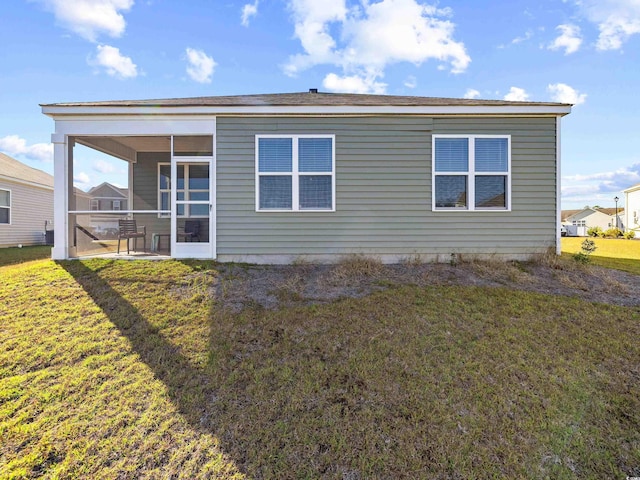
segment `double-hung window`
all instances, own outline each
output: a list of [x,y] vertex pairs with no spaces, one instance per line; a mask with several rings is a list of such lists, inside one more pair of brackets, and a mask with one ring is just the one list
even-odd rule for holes
[[511,210],[511,140],[509,135],[434,135],[432,148],[433,156],[433,210],[493,211],[498,210]]
[[335,135],[256,135],[256,211],[335,211]]
[[11,200],[11,190],[0,189],[0,224],[10,224],[10,220],[11,214],[10,216]]

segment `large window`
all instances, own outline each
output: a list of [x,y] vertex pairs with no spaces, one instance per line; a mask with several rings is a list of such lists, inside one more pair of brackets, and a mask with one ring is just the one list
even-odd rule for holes
[[10,224],[10,220],[11,214],[10,216],[11,200],[11,191],[2,189],[0,189],[0,224]]
[[335,135],[256,135],[256,211],[335,211]]
[[[195,163],[191,164],[181,164],[177,165],[177,186],[176,193],[178,202],[183,201],[209,201],[209,164],[202,164]],[[171,168],[169,163],[159,163],[158,168],[158,209],[168,211],[171,209],[170,201],[171,177]],[[207,218],[209,215],[209,208],[208,204],[193,204],[187,205],[179,203],[176,205],[178,217],[197,218]],[[158,217],[169,217],[170,213],[160,213]]]
[[468,211],[491,210],[510,210],[511,172],[510,136],[506,135],[497,136],[489,135],[433,135],[433,210],[457,210]]

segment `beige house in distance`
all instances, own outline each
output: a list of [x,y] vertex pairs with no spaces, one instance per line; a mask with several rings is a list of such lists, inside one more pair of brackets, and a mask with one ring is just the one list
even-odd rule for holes
[[45,172],[28,166],[7,155],[0,153],[0,247],[43,244],[45,240],[45,221],[49,230],[53,228],[54,209],[53,205],[54,185],[54,177]]
[[[587,229],[594,227],[599,227],[603,230],[607,230],[616,226],[616,208],[586,208],[581,210],[567,210],[563,211],[562,223],[567,229],[568,235],[573,236],[586,236]],[[619,207],[617,211],[618,217],[617,227],[624,231],[625,220],[624,222],[624,209]]]

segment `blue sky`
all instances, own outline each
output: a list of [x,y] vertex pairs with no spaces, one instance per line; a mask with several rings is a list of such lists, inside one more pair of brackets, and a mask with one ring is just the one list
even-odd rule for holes
[[[562,208],[579,208],[585,205],[613,206],[613,196],[623,197],[621,190],[640,182],[640,138],[638,116],[640,106],[640,0],[549,0],[500,2],[459,0],[443,0],[437,3],[418,0],[188,0],[10,0],[3,10],[0,40],[3,69],[0,80],[0,151],[42,170],[52,173],[52,149],[49,142],[54,122],[40,113],[40,103],[305,91],[315,87],[322,91],[565,102],[577,104],[562,122]],[[85,148],[75,154],[80,159],[74,174],[76,184],[85,189],[105,179],[122,184],[121,166]]]

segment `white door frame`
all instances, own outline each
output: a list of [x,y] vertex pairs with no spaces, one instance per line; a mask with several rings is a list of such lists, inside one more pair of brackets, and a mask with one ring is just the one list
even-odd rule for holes
[[[210,134],[212,138],[212,156],[174,156],[174,137],[179,135],[171,135],[171,238],[171,257],[178,258],[214,259],[216,255],[216,239],[215,171],[215,134]],[[209,217],[208,242],[179,242],[177,234],[178,214],[177,183],[178,177],[178,168],[181,164],[186,166],[196,164],[209,166],[209,200],[203,201],[194,201],[187,198],[179,202],[187,207],[191,205],[208,205]],[[187,186],[185,183],[185,190],[188,190]]]

